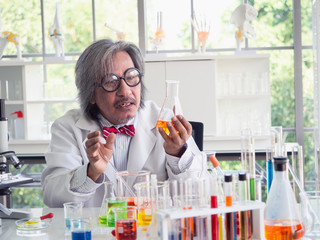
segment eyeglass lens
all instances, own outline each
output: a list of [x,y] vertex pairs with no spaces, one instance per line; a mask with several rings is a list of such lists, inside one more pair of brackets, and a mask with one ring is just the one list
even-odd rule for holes
[[[105,90],[109,91],[113,91],[117,89],[119,87],[120,83],[120,77],[115,74],[111,73],[105,75],[102,81],[102,85]],[[125,80],[126,84],[132,87],[136,86],[140,82],[141,78],[140,72],[137,69],[133,68],[132,69],[128,69],[125,73],[123,79]]]

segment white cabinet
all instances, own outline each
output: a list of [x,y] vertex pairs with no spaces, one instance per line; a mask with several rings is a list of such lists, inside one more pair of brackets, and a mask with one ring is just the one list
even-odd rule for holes
[[149,90],[146,98],[155,100],[160,107],[165,97],[165,79],[174,79],[180,81],[179,92],[179,96],[184,114],[187,119],[191,121],[198,121],[203,122],[205,127],[204,150],[235,150],[240,149],[240,133],[242,129],[251,127],[257,139],[257,148],[263,148],[266,141],[266,137],[271,125],[271,110],[270,95],[269,72],[269,55],[250,54],[249,55],[215,56],[209,55],[201,56],[158,58],[146,58],[145,82]]
[[[50,138],[50,128],[53,121],[67,110],[78,106],[76,99],[76,88],[74,82],[74,69],[75,61],[39,62],[9,61],[0,61],[0,81],[1,85],[0,97],[6,99],[6,115],[8,119],[9,143],[9,149],[15,151],[20,154],[43,154],[48,145]],[[23,138],[17,138],[16,134],[15,123],[16,115],[10,115],[17,111],[22,111],[23,115],[23,127],[18,129],[22,134]]]
[[[147,88],[146,99],[152,99],[161,107],[165,97],[165,79],[172,79],[180,80],[179,95],[183,111],[186,118],[191,121],[199,121],[205,124],[204,150],[240,150],[240,129],[250,127],[261,137],[256,137],[256,149],[265,142],[265,135],[270,127],[270,111],[269,55],[247,55],[217,56],[209,55],[194,55],[183,57],[149,58],[145,59],[146,66],[144,80]],[[47,147],[50,139],[50,127],[54,120],[62,115],[69,109],[79,107],[76,98],[77,93],[74,81],[74,73],[75,61],[48,61],[34,62],[12,61],[0,61],[0,97],[6,99],[6,113],[9,120],[9,132],[13,132],[13,121],[15,117],[11,113],[18,111],[22,111],[24,115],[23,122],[23,139],[15,139],[13,133],[9,141],[9,149],[21,154],[43,154]]]

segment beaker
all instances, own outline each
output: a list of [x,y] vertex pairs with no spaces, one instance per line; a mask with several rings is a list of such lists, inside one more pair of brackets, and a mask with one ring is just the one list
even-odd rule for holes
[[159,115],[158,120],[156,125],[157,129],[160,127],[169,135],[169,131],[167,127],[167,122],[171,122],[171,118],[177,115],[182,115],[182,110],[179,99],[178,95],[179,89],[179,81],[175,80],[166,80],[166,96]]
[[129,206],[125,207],[118,207],[113,209],[114,214],[115,218],[115,227],[116,239],[119,240],[128,240],[128,239],[132,240],[137,239],[137,208],[133,206]]
[[117,185],[117,196],[122,197],[126,197],[128,201],[128,205],[130,206],[136,205],[135,201],[136,201],[137,194],[135,189],[134,186],[136,183],[145,182],[150,182],[150,171],[144,170],[128,170],[126,171],[120,171],[116,173]]
[[107,182],[104,182],[105,191],[104,195],[100,209],[99,218],[99,223],[100,225],[107,226],[107,220],[108,204],[108,200],[113,199],[115,199],[114,191],[113,182],[109,181],[105,181]]
[[140,227],[145,227],[150,225],[152,218],[152,210],[151,187],[150,182],[141,182],[134,185],[134,188],[137,193],[137,201],[138,219],[138,223]]
[[288,177],[288,161],[287,157],[279,157],[277,156],[273,158],[273,169],[274,169],[272,185],[268,196],[264,213],[265,236],[266,240],[275,240],[279,239],[283,240],[300,239],[304,236],[305,228],[301,218],[297,203]]

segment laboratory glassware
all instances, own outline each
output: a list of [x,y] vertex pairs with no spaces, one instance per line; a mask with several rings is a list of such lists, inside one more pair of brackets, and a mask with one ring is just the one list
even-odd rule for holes
[[266,202],[266,206],[264,211],[264,215],[265,235],[266,240],[270,240],[279,239],[283,240],[300,239],[304,236],[305,230],[304,224],[301,218],[299,209],[288,177],[288,161],[287,157],[275,156],[273,160],[273,167],[274,171],[272,185]]
[[100,209],[99,218],[99,224],[103,226],[107,226],[107,218],[108,204],[108,200],[115,199],[113,182],[109,181],[105,181],[107,182],[104,182],[104,187],[105,191],[104,195]]
[[[240,240],[244,240],[251,239],[252,232],[251,225],[251,211],[240,211],[239,214],[239,238]],[[239,193],[239,201],[241,204],[245,204],[248,200],[247,195],[247,187],[246,174],[244,171],[243,173],[239,173],[239,178],[238,176],[239,182],[239,189],[238,187]]]
[[[211,177],[210,178],[210,191],[211,189],[210,204],[211,208],[218,208],[218,180],[217,176],[213,176]],[[211,216],[211,236],[212,240],[219,240],[219,228],[218,215],[216,214],[212,215]]]
[[91,223],[89,219],[73,219],[70,221],[71,227],[71,239],[74,240],[91,240]]
[[[128,170],[124,171],[120,171],[116,172],[117,186],[117,196],[128,197],[128,201],[132,201],[132,196],[133,198],[137,197],[136,189],[134,187],[135,184],[141,182],[150,182],[150,171],[144,170]],[[128,204],[131,205],[131,203]]]
[[[233,203],[232,204],[233,191],[232,174],[225,174],[224,179],[224,186],[225,202],[225,206],[227,207],[231,207]],[[226,213],[225,216],[225,226],[226,236],[226,240],[233,240],[234,238],[234,223],[233,214],[232,212],[230,213]]]
[[149,226],[152,220],[152,206],[151,189],[150,182],[139,182],[141,183],[137,183],[133,186],[136,191],[137,195],[137,207],[138,215],[137,217],[139,226],[145,228]]
[[250,129],[243,129],[241,132],[241,157],[242,169],[246,170],[249,174],[249,187],[250,185],[249,194],[249,199],[251,200],[255,200],[256,196],[255,192],[256,188],[255,183],[255,146],[254,139],[252,135],[252,130]]
[[71,227],[71,220],[77,220],[81,219],[82,215],[83,203],[81,202],[68,202],[63,204],[64,208],[64,214],[66,225],[66,227],[69,231]]
[[117,207],[113,209],[114,215],[115,216],[116,240],[133,240],[137,239],[137,207],[133,206],[129,206],[125,207]]
[[169,130],[167,127],[167,122],[171,122],[171,118],[178,115],[182,115],[182,110],[178,94],[179,90],[179,81],[175,80],[166,80],[166,96],[159,115],[158,120],[156,125],[157,129],[160,127],[168,134],[169,134]]

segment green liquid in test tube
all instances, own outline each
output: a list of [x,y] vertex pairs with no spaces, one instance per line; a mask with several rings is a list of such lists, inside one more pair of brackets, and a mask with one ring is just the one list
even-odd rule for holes
[[255,200],[256,198],[255,187],[256,189],[255,184],[255,180],[254,178],[250,178],[250,200]]

